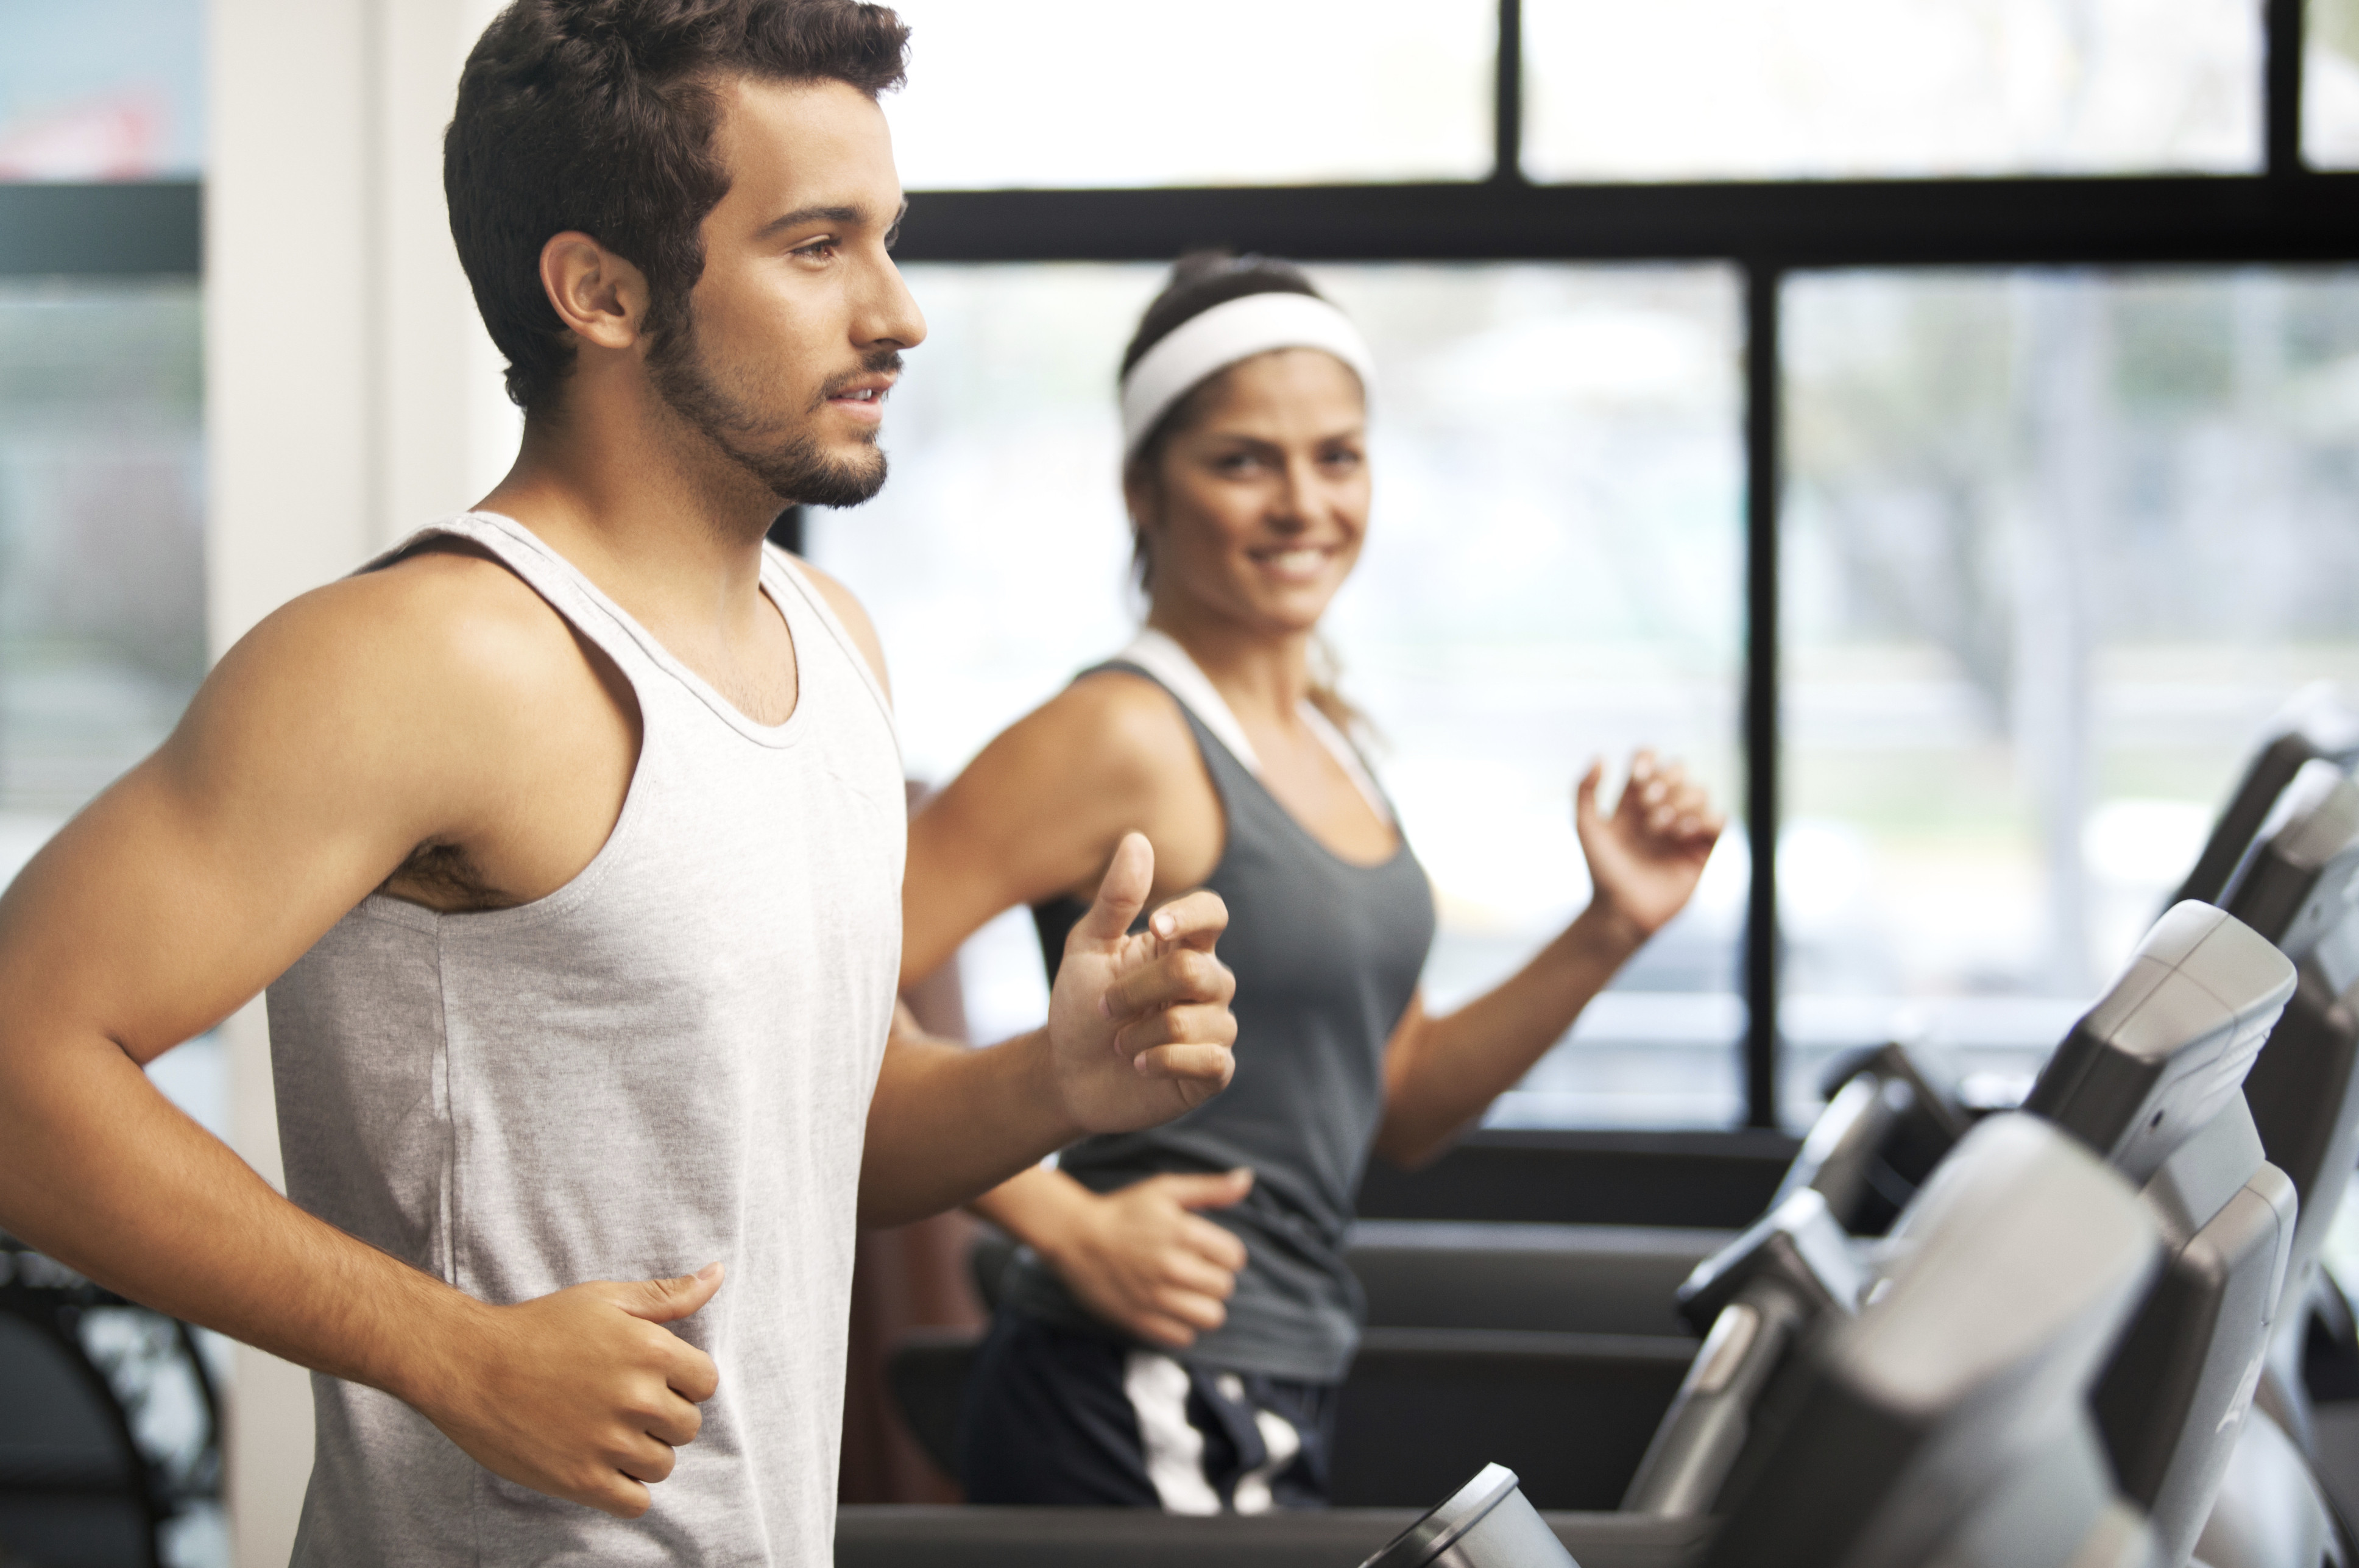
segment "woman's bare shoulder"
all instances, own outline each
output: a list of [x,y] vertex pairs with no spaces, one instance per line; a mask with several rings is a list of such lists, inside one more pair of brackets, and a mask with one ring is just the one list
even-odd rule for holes
[[1120,670],[1100,670],[1076,680],[1030,716],[1059,741],[1083,746],[1098,755],[1098,767],[1114,769],[1145,769],[1158,773],[1195,756],[1195,742],[1179,703],[1161,685],[1144,676]]
[[984,819],[1024,835],[1074,842],[1086,860],[1109,851],[1122,832],[1147,827],[1161,818],[1176,782],[1201,773],[1190,732],[1174,700],[1151,680],[1111,670],[1080,678],[991,741],[943,793],[939,804],[973,825]]

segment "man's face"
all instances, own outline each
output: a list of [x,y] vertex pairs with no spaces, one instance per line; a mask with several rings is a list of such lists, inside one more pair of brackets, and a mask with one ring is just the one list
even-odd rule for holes
[[903,205],[885,119],[875,103],[847,83],[785,83],[740,78],[719,85],[723,112],[713,147],[730,176],[730,191],[702,223],[705,269],[690,297],[690,328],[651,346],[647,363],[656,389],[675,414],[784,500],[841,506],[866,501],[883,485],[887,463],[876,443],[886,396],[898,375],[900,351],[922,342],[926,326],[887,252]]

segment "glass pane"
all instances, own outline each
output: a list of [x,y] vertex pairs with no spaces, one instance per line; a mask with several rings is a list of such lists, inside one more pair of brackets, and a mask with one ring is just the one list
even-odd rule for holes
[[904,183],[910,190],[1300,183],[1484,178],[1494,167],[1493,93],[1496,0],[1359,0],[1345,16],[1322,0],[1197,0],[1183,7],[1105,4],[1103,0],[1030,0],[1015,26],[1007,8],[970,0],[896,0],[913,32],[909,85],[886,99]]
[[0,880],[93,793],[161,742],[205,668],[201,516],[200,304],[194,282],[134,286],[22,281],[0,287]]
[[2260,724],[2302,683],[2359,670],[2359,271],[2256,270],[2117,274],[1976,271],[1940,275],[1866,273],[1797,278],[1786,290],[1789,442],[1786,549],[1786,811],[1778,865],[1786,946],[1787,1116],[1810,1115],[1817,1070],[1832,1051],[1896,1038],[1922,1040],[1952,1073],[2027,1077],[2125,958],[2191,863]]
[[[1425,977],[1431,1004],[1445,1009],[1506,975],[1586,900],[1587,885],[1569,812],[1571,784],[1591,757],[1648,742],[1690,758],[1724,800],[1734,799],[1742,561],[1736,288],[1723,268],[1361,266],[1313,269],[1369,334],[1381,369],[1372,440],[1378,497],[1362,564],[1327,620],[1349,695],[1381,735],[1375,760],[1440,893],[1442,930]],[[914,776],[944,780],[994,734],[1128,638],[1136,624],[1112,392],[1115,362],[1161,268],[1039,266],[908,269],[931,326],[886,422],[895,476],[877,501],[856,512],[815,514],[808,534],[814,559],[847,580],[876,616],[892,659],[905,753]],[[1746,880],[1738,830],[1691,913],[1665,933],[1494,1117],[1512,1123],[1726,1124],[1737,1117],[1735,942]],[[992,957],[963,969],[979,1033],[1025,1027],[1042,1006],[1037,950],[1019,924],[991,932]]]
[[97,180],[195,178],[202,165],[204,7],[201,0],[0,0],[0,180]]
[[1723,180],[2177,170],[2251,171],[2262,165],[2262,7],[2253,0],[1798,0],[1769,5],[1752,0],[1524,0],[1527,82],[1524,166],[1539,181]]
[[2324,169],[2359,169],[2359,0],[2306,0],[2301,114],[2302,157],[2310,167]]

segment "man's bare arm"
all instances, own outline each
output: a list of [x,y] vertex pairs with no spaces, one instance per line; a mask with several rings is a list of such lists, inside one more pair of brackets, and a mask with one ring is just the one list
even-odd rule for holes
[[495,567],[443,563],[419,572],[475,572],[432,614],[414,582],[394,573],[333,585],[283,610],[231,652],[164,747],[103,795],[42,849],[0,903],[0,1225],[121,1292],[315,1368],[385,1389],[419,1408],[486,1465],[516,1480],[620,1513],[640,1512],[711,1391],[711,1362],[653,1322],[695,1311],[717,1279],[587,1287],[516,1307],[487,1307],[299,1210],[150,1087],[141,1065],[226,1017],[281,972],[423,842],[464,842],[490,831],[537,781],[514,773],[516,746],[556,743],[526,718],[550,681],[595,681],[559,621]]
[[861,1181],[861,1219],[871,1225],[905,1223],[965,1203],[1084,1134],[1129,1130],[1167,1121],[1223,1089],[1234,1071],[1234,978],[1212,953],[1228,915],[1217,895],[1200,891],[1163,906],[1138,936],[1127,932],[1152,887],[1153,855],[1144,835],[1132,833],[1119,846],[1094,903],[1069,937],[1045,1028],[988,1050],[975,1051],[922,1038],[904,1007],[898,1012],[870,1112]]

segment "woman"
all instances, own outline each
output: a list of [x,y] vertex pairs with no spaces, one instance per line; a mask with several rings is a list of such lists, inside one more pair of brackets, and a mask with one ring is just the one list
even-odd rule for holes
[[1417,988],[1435,923],[1429,883],[1345,733],[1353,715],[1313,671],[1317,624],[1361,550],[1371,494],[1364,437],[1368,353],[1351,323],[1293,267],[1269,259],[1190,256],[1147,310],[1123,362],[1124,487],[1150,607],[1142,638],[998,737],[914,821],[905,893],[905,980],[931,972],[985,920],[1016,905],[1033,906],[1047,953],[1057,955],[1124,833],[1143,830],[1156,852],[1153,905],[1201,886],[1223,897],[1232,919],[1218,953],[1236,975],[1237,1070],[1226,1092],[1160,1129],[1076,1144],[1058,1165],[1015,1177],[973,1206],[1024,1243],[971,1384],[962,1442],[969,1498],[980,1502],[1160,1506],[1177,1511],[1252,1510],[1324,1501],[1335,1389],[1357,1343],[1359,1297],[1342,1249],[1366,1152],[1411,1166],[1436,1154],[1549,1048],[1638,946],[1686,903],[1722,825],[1697,786],[1642,751],[1611,814],[1597,803],[1598,766],[1577,786],[1576,822],[1596,889],[1590,906],[1515,977],[1453,1013],[1429,1015]]

